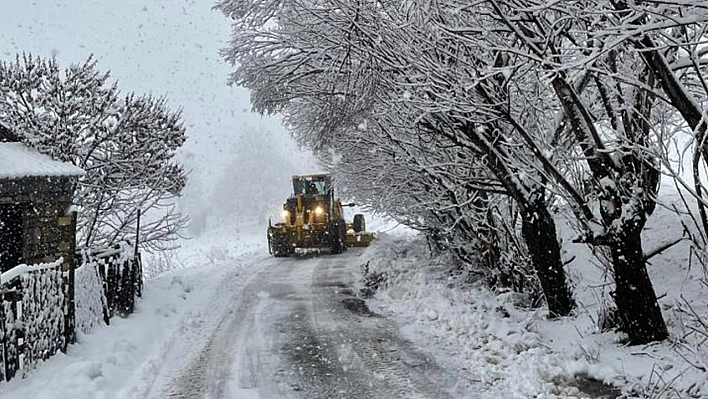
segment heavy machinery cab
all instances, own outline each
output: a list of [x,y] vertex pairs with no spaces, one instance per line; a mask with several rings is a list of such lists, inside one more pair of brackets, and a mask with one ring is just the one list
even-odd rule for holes
[[330,223],[334,220],[341,219],[343,214],[340,200],[335,200],[331,175],[324,173],[321,174],[303,175],[295,175],[292,177],[293,185],[293,195],[287,199],[284,205],[283,218],[286,225],[299,226],[318,227]]
[[311,175],[294,175],[292,179],[293,181],[293,192],[295,196],[299,195],[314,196],[331,196],[333,193],[331,176],[328,174],[315,174]]

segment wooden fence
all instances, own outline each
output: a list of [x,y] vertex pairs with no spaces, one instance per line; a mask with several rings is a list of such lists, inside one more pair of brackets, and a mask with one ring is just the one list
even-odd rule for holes
[[61,270],[62,258],[56,262],[32,266],[20,265],[2,274],[0,278],[0,379],[8,380],[14,377],[18,371],[31,369],[40,360],[45,360],[60,350],[65,350],[68,340],[66,325],[66,295],[67,283],[66,273]]
[[[113,248],[77,250],[75,264],[79,265],[75,270],[61,271],[62,259],[52,263],[32,266],[20,265],[2,274],[0,278],[0,380],[11,380],[18,372],[32,369],[39,360],[45,360],[60,350],[65,351],[68,344],[75,342],[76,330],[84,328],[91,323],[77,318],[92,318],[91,311],[75,313],[77,309],[100,309],[102,321],[106,324],[110,324],[110,318],[115,314],[125,317],[134,311],[136,299],[142,293],[142,265],[139,253],[130,244],[122,244]],[[75,275],[91,276],[92,272],[96,276],[94,284],[75,285]],[[83,290],[95,290],[94,295],[90,295]],[[98,304],[84,303],[97,300]]]
[[140,253],[132,253],[132,247],[128,244],[122,244],[113,248],[105,249],[83,250],[77,251],[76,265],[80,263],[81,267],[93,267],[100,278],[102,286],[102,299],[103,319],[106,324],[110,324],[110,318],[117,314],[123,318],[134,312],[136,298],[142,295],[142,265]]

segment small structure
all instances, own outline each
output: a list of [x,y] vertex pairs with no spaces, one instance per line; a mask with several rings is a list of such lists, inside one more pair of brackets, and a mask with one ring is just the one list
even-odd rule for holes
[[75,237],[75,220],[70,211],[73,194],[79,176],[84,174],[83,170],[70,164],[55,161],[20,142],[14,134],[0,123],[0,272],[4,272],[20,264],[34,264],[54,262],[61,257],[65,260],[61,267],[65,270],[71,269],[74,261]]

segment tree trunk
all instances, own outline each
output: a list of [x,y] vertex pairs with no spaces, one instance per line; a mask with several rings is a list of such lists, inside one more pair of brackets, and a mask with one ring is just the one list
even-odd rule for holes
[[507,143],[501,133],[504,130],[492,124],[493,129],[484,129],[480,133],[472,123],[464,123],[461,130],[474,146],[484,152],[488,168],[496,177],[519,207],[522,218],[522,235],[526,244],[533,266],[542,288],[552,317],[568,316],[575,306],[571,291],[568,285],[560,254],[560,246],[557,239],[555,223],[545,204],[542,187],[534,186],[530,188],[523,187],[524,192],[535,192],[535,199],[531,199],[523,193],[521,183],[504,160],[512,158],[507,154],[505,159],[499,155],[505,152],[503,144]]
[[614,237],[610,242],[610,248],[614,271],[614,276],[616,288],[613,295],[622,324],[623,330],[627,333],[630,344],[642,344],[654,341],[665,340],[669,335],[649,277],[646,267],[640,234],[641,229],[625,229],[622,234]]
[[566,280],[566,275],[561,261],[560,248],[557,238],[555,223],[551,215],[543,204],[534,203],[527,207],[522,214],[522,233],[538,277],[546,298],[550,315],[555,318],[569,315],[576,305]]

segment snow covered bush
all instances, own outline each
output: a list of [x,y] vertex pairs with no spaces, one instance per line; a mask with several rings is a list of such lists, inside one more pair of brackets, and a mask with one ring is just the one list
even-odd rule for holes
[[139,209],[144,215],[140,228],[142,247],[148,250],[168,248],[186,222],[186,218],[174,210],[173,199],[185,188],[186,172],[173,158],[186,139],[180,113],[170,109],[165,98],[156,98],[150,95],[120,94],[116,84],[109,82],[109,74],[98,71],[96,61],[91,58],[81,64],[73,64],[63,70],[56,59],[44,59],[28,55],[18,56],[14,62],[0,62],[0,118],[27,144],[58,160],[74,164],[88,172],[80,180],[74,198],[79,207],[77,226],[80,246],[109,246],[122,240],[134,238]]
[[386,272],[378,272],[370,269],[370,261],[367,261],[365,264],[361,265],[361,270],[363,282],[363,286],[360,290],[360,294],[365,298],[369,298],[373,296],[379,289],[384,287],[387,284],[388,276]]
[[95,262],[82,263],[76,270],[75,275],[75,325],[77,336],[81,337],[81,334],[88,334],[103,323],[104,317],[104,308],[106,301],[102,282]]
[[599,311],[597,315],[597,321],[598,327],[602,332],[617,331],[621,331],[622,327],[616,307],[614,305],[605,303]]

